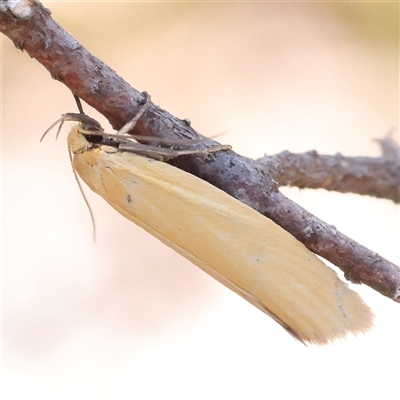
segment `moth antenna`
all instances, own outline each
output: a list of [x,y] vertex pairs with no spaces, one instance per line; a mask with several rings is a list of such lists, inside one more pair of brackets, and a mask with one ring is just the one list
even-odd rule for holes
[[96,241],[96,228],[95,219],[90,205],[86,197],[79,179],[75,170],[73,166],[72,151],[68,150],[69,157],[74,175],[80,191],[82,195],[90,214],[93,230],[93,238],[94,244]]

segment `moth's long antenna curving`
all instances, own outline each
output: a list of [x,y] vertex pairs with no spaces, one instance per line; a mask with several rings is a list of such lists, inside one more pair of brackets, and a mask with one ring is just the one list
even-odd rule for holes
[[95,219],[92,210],[83,190],[83,189],[77,174],[73,166],[73,163],[72,152],[68,149],[69,158],[71,163],[72,169],[77,183],[80,191],[86,204],[89,211],[92,223],[93,231],[93,241],[96,242],[96,228]]

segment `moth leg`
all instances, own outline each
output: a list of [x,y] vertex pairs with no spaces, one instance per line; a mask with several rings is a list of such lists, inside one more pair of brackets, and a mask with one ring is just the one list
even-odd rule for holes
[[223,151],[231,150],[233,148],[229,145],[217,145],[212,147],[201,149],[195,149],[189,150],[191,149],[183,150],[175,150],[175,157],[178,157],[183,155],[202,154],[209,154],[218,152]]
[[150,106],[151,102],[151,97],[147,92],[143,92],[143,93],[145,97],[145,102],[133,119],[132,119],[121,128],[117,133],[119,135],[124,135],[134,128],[137,122],[140,118],[147,110]]
[[183,155],[200,154],[208,154],[232,149],[230,145],[217,145],[209,148],[201,149],[192,149],[180,150],[168,148],[157,147],[149,145],[142,145],[138,143],[132,143],[128,144],[120,144],[119,149],[121,150],[143,155],[156,160],[165,162]]
[[[144,155],[157,160],[165,162],[183,155],[200,154],[208,154],[231,149],[231,146],[227,145],[219,145],[203,149],[195,149],[177,150],[168,148],[156,147],[149,145],[144,146],[137,143],[128,144],[124,143],[119,146],[120,150],[130,151],[135,153]],[[105,137],[126,138],[126,134],[133,129],[140,118],[148,109],[151,103],[151,97],[147,92],[143,92],[145,98],[145,102],[133,119],[124,125],[117,133],[118,134],[110,135],[104,134]],[[146,139],[149,141],[163,142],[169,144],[182,144],[182,141],[174,141],[166,139],[150,137]],[[200,142],[203,140],[195,140],[186,144]]]
[[163,158],[160,160],[165,162],[175,158],[177,158],[184,155],[203,154],[207,155],[213,153],[214,153],[222,151],[230,150],[233,148],[229,145],[218,145],[208,148],[200,149],[184,150],[164,149],[169,151],[168,152],[159,153],[158,156]]

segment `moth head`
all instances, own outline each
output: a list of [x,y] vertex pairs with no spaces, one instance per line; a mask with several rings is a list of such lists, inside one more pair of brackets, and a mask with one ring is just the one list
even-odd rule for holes
[[68,146],[70,150],[75,154],[84,152],[93,147],[97,143],[101,143],[103,139],[103,134],[104,130],[98,122],[92,118],[85,115],[77,114],[85,117],[79,120],[79,124],[72,128],[68,136]]
[[99,143],[102,139],[104,130],[98,121],[84,114],[79,113],[68,113],[64,114],[47,129],[40,140],[41,142],[49,131],[59,123],[59,127],[57,131],[56,138],[57,139],[60,131],[65,121],[70,121],[79,122],[79,124],[73,127],[68,137],[68,146],[72,153],[80,153],[85,151],[92,147],[94,143]]

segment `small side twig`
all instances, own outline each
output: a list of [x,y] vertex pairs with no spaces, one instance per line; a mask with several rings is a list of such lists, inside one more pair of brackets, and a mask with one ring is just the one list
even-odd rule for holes
[[332,155],[321,155],[314,151],[301,154],[295,154],[285,151],[275,155],[262,157],[258,160],[262,166],[280,186],[292,186],[300,188],[319,188],[344,193],[353,193],[373,196],[379,198],[389,199],[396,203],[400,203],[400,157],[396,154],[400,151],[397,144],[391,137],[379,140],[379,143],[384,143],[391,151],[389,156],[384,153],[382,157],[346,157],[340,154]]

